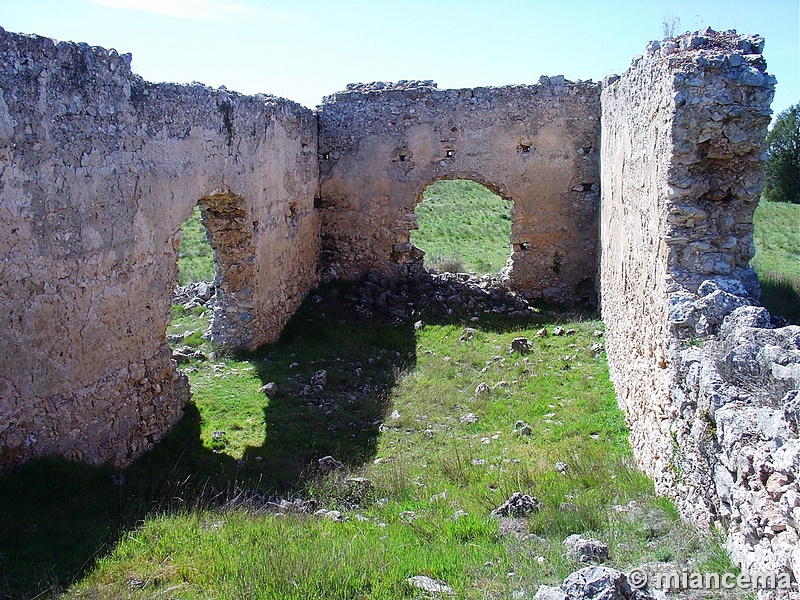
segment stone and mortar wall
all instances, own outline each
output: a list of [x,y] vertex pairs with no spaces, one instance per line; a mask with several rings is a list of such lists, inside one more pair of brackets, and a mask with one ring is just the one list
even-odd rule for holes
[[800,524],[800,444],[799,435],[800,327],[784,327],[757,305],[758,282],[748,263],[753,254],[752,218],[761,191],[764,144],[775,80],[765,70],[762,38],[708,31],[650,45],[623,76],[606,79],[603,93],[601,248],[601,301],[606,329],[609,366],[619,402],[626,413],[635,454],[660,491],[674,498],[683,514],[702,526],[720,525],[728,532],[728,547],[735,561],[750,571],[788,571],[800,578],[798,531]]
[[4,327],[0,358],[0,464],[9,466],[31,457],[54,453],[90,463],[127,463],[176,424],[189,395],[186,379],[176,371],[165,337],[171,294],[176,281],[179,228],[199,201],[216,251],[220,294],[212,331],[215,342],[247,350],[274,339],[316,279],[320,227],[312,204],[317,185],[317,126],[313,113],[297,104],[267,96],[249,97],[196,85],[149,84],[130,72],[130,56],[99,48],[0,31],[0,320]]
[[417,227],[414,210],[426,186],[437,180],[463,178],[479,182],[512,203],[512,252],[503,276],[510,287],[531,297],[562,303],[594,299],[599,189],[599,84],[571,83],[562,77],[542,78],[537,85],[439,91],[431,82],[355,85],[324,100],[320,113],[320,206],[323,277],[356,279],[371,271],[403,279],[421,268],[421,254],[409,241],[409,231]]

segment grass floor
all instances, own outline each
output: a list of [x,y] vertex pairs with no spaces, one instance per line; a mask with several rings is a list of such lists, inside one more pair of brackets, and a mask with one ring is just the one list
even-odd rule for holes
[[[426,251],[425,267],[443,271],[497,274],[505,265],[510,253],[511,204],[477,183],[467,180],[438,181],[426,189],[423,201],[416,208],[420,230],[412,232],[411,241]],[[800,324],[800,211],[800,205],[762,201],[757,209],[754,220],[754,239],[757,252],[752,262],[762,284],[762,303],[773,313],[785,316],[791,323]],[[206,239],[205,230],[201,223],[199,207],[195,207],[192,217],[183,224],[179,252],[179,285],[197,281],[211,281],[214,277],[213,253]]]
[[[609,543],[611,565],[621,569],[647,564],[666,570],[728,571],[732,568],[714,537],[701,535],[681,521],[671,503],[653,494],[652,483],[635,468],[622,415],[616,406],[603,355],[592,349],[603,326],[593,315],[542,313],[527,322],[503,322],[487,314],[478,322],[429,322],[425,326],[346,316],[338,307],[342,288],[330,285],[309,298],[276,344],[243,358],[217,356],[202,338],[210,316],[201,309],[174,308],[170,331],[211,358],[182,366],[190,379],[194,398],[177,429],[124,472],[48,460],[36,461],[0,478],[0,598],[277,598],[386,599],[425,597],[406,583],[408,576],[427,575],[446,582],[459,598],[505,598],[534,593],[540,583],[554,584],[579,566],[564,555],[563,539],[574,532]],[[772,288],[789,288],[789,308],[797,303],[800,247],[798,206],[762,203],[756,214],[756,267],[769,309]],[[426,240],[426,207],[452,221],[449,191],[430,186],[431,198],[418,206],[421,228],[413,240],[432,254],[464,260],[475,272],[497,271],[508,257],[506,201],[471,222],[473,232],[490,232],[501,247],[491,259],[479,240],[473,257],[462,231],[439,248]],[[497,519],[489,514],[515,491],[531,494],[541,502],[541,510],[522,520]],[[196,248],[204,239],[202,228],[186,225],[181,257],[199,256],[202,268],[180,266],[189,279],[209,279],[210,252]],[[315,498],[324,515],[277,514],[264,500],[282,498]],[[523,335],[533,341],[531,354],[509,354],[510,340]],[[328,454],[343,462],[343,470],[325,474],[317,468],[318,459]],[[569,336],[534,337],[536,330],[558,324],[575,331]],[[313,387],[312,380],[321,369],[326,372],[323,388]],[[517,435],[520,420],[529,425],[531,436]],[[472,186],[471,182],[445,182],[451,187]],[[488,393],[475,394],[480,383],[487,383]],[[276,391],[261,391],[271,381]]]
[[[342,290],[334,285],[314,294],[304,305],[277,344],[240,359],[218,357],[185,365],[195,397],[178,429],[123,473],[40,460],[0,479],[0,588],[4,598],[424,598],[406,583],[408,577],[424,574],[448,583],[458,598],[508,598],[516,592],[534,593],[540,583],[556,583],[580,565],[565,557],[563,539],[574,532],[608,542],[612,565],[624,569],[647,562],[712,570],[731,568],[714,539],[702,536],[680,521],[671,503],[654,495],[651,482],[634,466],[623,417],[616,407],[603,356],[594,349],[602,324],[589,315],[541,314],[524,323],[501,321],[487,314],[466,333],[462,322],[414,324],[343,316],[337,299]],[[489,513],[516,491],[536,496],[542,509],[524,520],[497,519]],[[171,333],[186,333],[186,342],[214,355],[197,333],[206,326],[206,315],[177,308]],[[265,508],[264,497],[315,498],[326,515],[282,515]],[[531,354],[509,354],[510,340],[522,334],[532,340]],[[330,454],[343,463],[344,469],[325,474],[316,469],[318,459]],[[574,334],[534,338],[536,330],[560,323]],[[327,372],[322,389],[309,385],[320,369]],[[531,435],[517,435],[520,420],[530,425]],[[268,382],[275,382],[275,392],[258,391]],[[480,383],[487,383],[488,392],[475,395]],[[370,484],[354,483],[351,477],[366,477]]]

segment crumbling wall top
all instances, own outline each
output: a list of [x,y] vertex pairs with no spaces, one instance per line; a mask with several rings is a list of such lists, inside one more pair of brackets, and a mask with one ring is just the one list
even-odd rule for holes
[[601,283],[609,369],[620,405],[625,409],[636,459],[655,481],[656,489],[674,498],[683,515],[703,526],[721,522],[728,530],[728,548],[743,571],[800,572],[796,510],[799,448],[796,416],[800,328],[772,329],[777,324],[763,308],[753,306],[758,295],[758,282],[749,262],[753,255],[753,216],[762,189],[765,142],[775,78],[766,72],[762,37],[706,30],[652,43],[622,76],[608,78],[603,89]]
[[427,97],[437,100],[449,99],[456,100],[473,99],[474,103],[480,100],[498,101],[515,96],[527,96],[540,92],[555,91],[556,95],[567,90],[578,92],[582,90],[596,89],[601,84],[588,80],[570,81],[562,75],[555,76],[541,76],[536,84],[525,84],[468,88],[439,89],[438,84],[430,80],[416,81],[357,83],[348,84],[346,89],[324,97],[322,103],[323,107],[342,101],[376,100],[388,97],[394,99],[415,99]]

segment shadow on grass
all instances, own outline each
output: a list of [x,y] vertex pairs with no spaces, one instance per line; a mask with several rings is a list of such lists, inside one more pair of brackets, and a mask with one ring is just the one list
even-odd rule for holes
[[[0,596],[3,600],[53,597],[84,575],[129,530],[138,526],[148,515],[221,506],[245,490],[257,490],[265,496],[301,494],[317,458],[330,454],[353,468],[375,455],[380,424],[388,406],[390,390],[400,373],[414,365],[414,330],[409,324],[343,313],[336,309],[338,290],[333,288],[324,304],[316,294],[307,301],[286,329],[280,341],[243,358],[253,363],[264,381],[279,381],[279,392],[269,399],[265,412],[265,436],[263,445],[246,449],[242,461],[206,448],[200,440],[201,415],[194,404],[188,405],[178,426],[151,450],[122,472],[107,467],[91,467],[57,459],[40,459],[0,476]],[[321,390],[308,387],[315,372],[326,369],[327,381]]]
[[311,295],[287,326],[277,344],[264,347],[248,357],[263,383],[276,382],[277,391],[269,394],[269,400],[264,410],[265,440],[260,447],[246,449],[243,459],[252,476],[259,473],[262,489],[285,496],[302,492],[304,485],[313,477],[320,458],[330,455],[348,467],[356,468],[375,457],[381,424],[387,414],[391,390],[401,374],[413,368],[416,362],[414,330],[408,321],[381,315],[359,313],[352,310],[345,298],[350,288],[345,285],[329,285]]
[[265,411],[265,435],[263,445],[246,448],[241,461],[203,446],[200,437],[201,413],[190,403],[179,425],[154,448],[121,473],[108,467],[94,468],[57,459],[36,460],[0,477],[0,599],[51,598],[80,578],[128,532],[150,515],[218,507],[252,489],[267,497],[301,495],[314,474],[318,458],[329,455],[355,469],[375,456],[382,421],[386,418],[392,387],[416,363],[414,322],[420,318],[429,323],[453,324],[500,331],[561,320],[557,313],[514,321],[497,314],[487,314],[478,322],[469,321],[469,315],[447,310],[419,312],[406,302],[403,311],[374,311],[358,302],[352,285],[329,285],[311,295],[286,328],[279,342],[243,357],[252,363],[263,383],[276,382],[278,390],[269,397]]
[[109,551],[117,539],[149,514],[197,506],[214,500],[216,486],[223,484],[236,465],[229,457],[213,454],[199,444],[200,416],[193,404],[186,406],[183,418],[173,431],[152,450],[123,472],[116,471],[109,467],[93,467],[72,463],[62,459],[41,459],[30,462],[0,478],[0,596],[3,600],[53,597],[91,568],[97,558]]
[[800,325],[800,292],[800,281],[793,281],[778,274],[769,273],[761,281],[761,303],[772,315],[781,315],[791,324]]

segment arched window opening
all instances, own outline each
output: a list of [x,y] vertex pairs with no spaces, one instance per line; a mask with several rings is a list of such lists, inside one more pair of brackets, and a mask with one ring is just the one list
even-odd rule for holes
[[182,224],[180,238],[178,262],[178,286],[185,286],[193,283],[204,282],[212,283],[215,277],[214,260],[213,251],[208,239],[207,231],[202,222],[200,208],[197,204],[193,210],[191,217]]
[[171,321],[167,331],[168,340],[173,345],[173,356],[179,364],[203,357],[203,336],[208,329],[212,313],[210,305],[216,294],[215,278],[216,274],[214,255],[207,230],[203,223],[200,207],[198,203],[193,209],[192,214],[181,226],[177,266],[177,285],[173,294],[171,313]]
[[[213,309],[209,330],[205,334],[215,345],[231,349],[249,348],[254,334],[249,324],[252,319],[255,278],[255,249],[254,234],[258,223],[252,219],[242,197],[226,192],[203,197],[198,201],[199,212],[197,208],[183,229],[188,236],[179,243],[179,277],[203,279],[202,283],[191,283],[176,289],[173,307],[177,301],[184,311],[193,309],[200,305]],[[210,251],[204,247],[205,242],[210,244]],[[213,277],[213,282],[205,281],[209,277]],[[181,313],[179,309],[172,308],[174,312]]]
[[511,213],[512,203],[472,180],[456,179],[437,181],[427,187],[422,194],[422,200],[416,207],[418,230],[411,233],[411,243],[425,251],[424,264],[425,268],[439,272],[458,272],[497,276],[510,257]]

